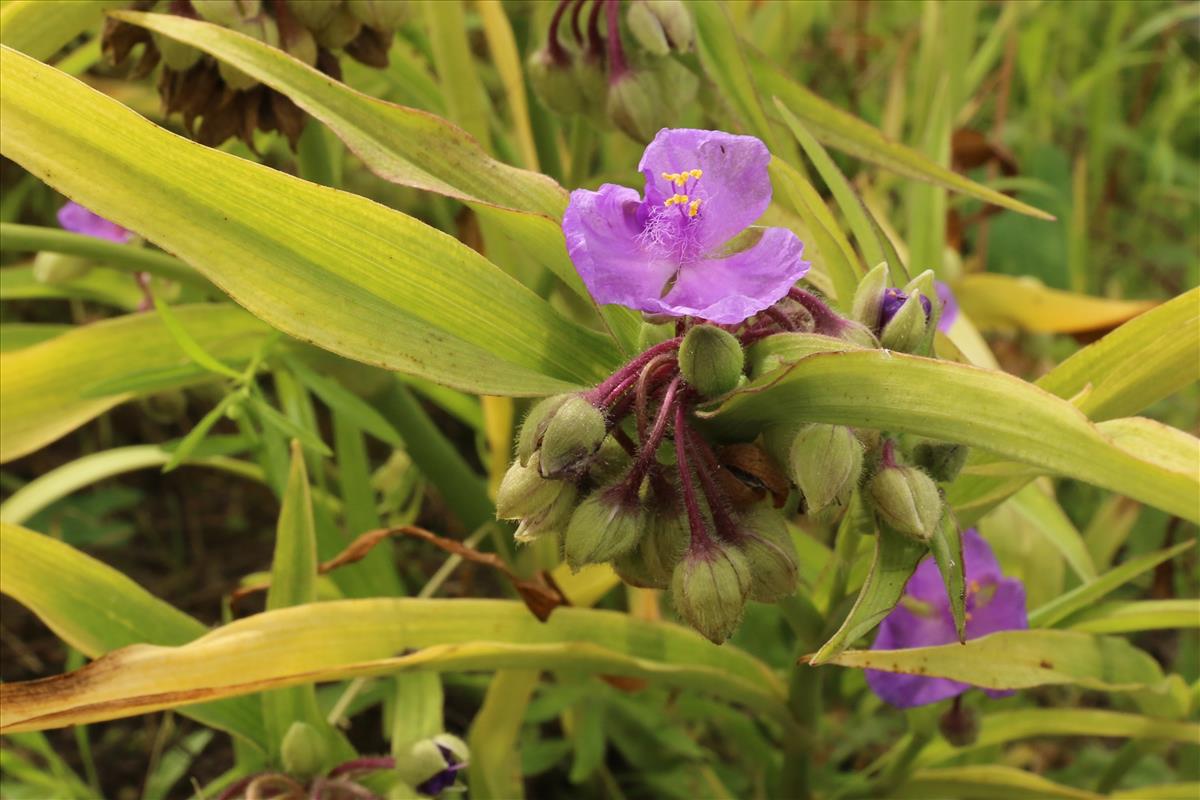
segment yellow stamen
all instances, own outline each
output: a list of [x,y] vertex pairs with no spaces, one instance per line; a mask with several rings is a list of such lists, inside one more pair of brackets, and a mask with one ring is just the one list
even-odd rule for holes
[[979,592],[981,587],[977,580],[971,580],[968,584],[967,588],[968,592],[973,594]]
[[679,173],[674,173],[662,172],[661,177],[666,180],[673,183],[678,181],[680,177]]
[[686,195],[676,193],[672,197],[668,198],[664,201],[664,206],[669,207],[675,205],[680,205],[688,203],[689,197]]
[[703,173],[702,169],[691,169],[688,174],[693,178],[698,179],[702,177]]
[[973,617],[972,613],[968,611],[964,613],[964,617],[965,621],[971,621]]
[[697,199],[691,201],[689,205],[688,212],[688,217],[695,217],[698,213],[698,209],[701,203],[701,199]]

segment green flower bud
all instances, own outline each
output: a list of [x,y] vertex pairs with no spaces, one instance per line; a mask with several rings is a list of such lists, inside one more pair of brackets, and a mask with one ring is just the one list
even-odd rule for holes
[[649,67],[632,69],[617,77],[609,84],[606,109],[609,118],[618,128],[637,141],[648,142],[663,128],[675,122],[684,108],[693,100],[698,86],[698,80],[689,70],[671,58],[658,58]]
[[682,0],[639,0],[631,4],[627,17],[629,28],[634,37],[648,52],[661,56],[673,52],[689,52],[694,44],[695,30],[691,15]]
[[304,27],[292,25],[285,31],[281,27],[282,48],[293,57],[310,66],[315,66],[318,56],[318,48],[316,40],[312,32]]
[[408,15],[407,3],[396,0],[346,0],[347,7],[353,16],[367,26],[380,31],[391,32],[403,24]]
[[806,498],[808,514],[817,513],[835,502],[843,502],[858,483],[862,471],[863,447],[849,427],[823,424],[810,424],[802,427],[794,437],[788,451],[786,463],[789,476]]
[[298,22],[311,31],[319,30],[329,23],[342,4],[342,0],[303,0],[299,2],[288,2],[288,10]]
[[497,491],[496,502],[497,519],[518,519],[536,514],[546,509],[556,498],[566,484],[561,481],[551,480],[542,477],[538,468],[538,454],[535,453],[529,464],[523,467],[519,462],[513,462],[503,478]]
[[[431,738],[415,741],[395,754],[395,775],[406,784],[416,787],[447,769],[452,764],[464,764],[469,761],[469,751],[466,744],[456,736],[443,733]],[[450,753],[450,759],[447,758],[446,752]]]
[[41,251],[35,257],[32,269],[33,277],[37,282],[48,285],[55,285],[69,282],[82,277],[91,270],[91,261],[85,258],[46,251]]
[[339,6],[322,28],[316,31],[315,35],[318,43],[321,47],[332,50],[343,48],[357,37],[362,27],[362,23],[344,6]]
[[687,623],[715,644],[721,644],[731,636],[741,620],[752,582],[750,567],[745,556],[736,547],[711,541],[707,546],[699,548],[693,547],[677,565],[672,576],[672,595],[675,609]]
[[540,447],[543,436],[550,419],[560,406],[573,395],[564,394],[546,398],[533,405],[528,411],[522,424],[518,435],[517,452],[517,459],[522,465],[526,465],[534,452]]
[[580,90],[576,68],[570,63],[561,63],[556,61],[548,48],[543,47],[530,55],[527,64],[529,80],[536,95],[547,108],[560,115],[568,116],[583,112],[586,98]]
[[898,532],[920,541],[929,541],[940,523],[944,509],[943,500],[935,483],[922,471],[912,467],[898,465],[882,467],[871,480],[868,486],[868,492],[881,519]]
[[978,737],[980,729],[979,715],[975,710],[964,705],[956,698],[954,704],[943,714],[939,718],[939,729],[942,735],[948,742],[956,747],[966,747],[974,744]]
[[684,520],[679,510],[672,507],[653,510],[648,513],[645,530],[636,548],[617,558],[613,563],[614,569],[626,583],[643,588],[667,589],[670,585],[675,567],[687,551],[689,536]]
[[607,434],[607,426],[604,414],[581,395],[573,395],[560,405],[547,423],[540,447],[539,469],[544,478],[561,478],[580,468],[599,448]]
[[873,332],[864,325],[853,320],[845,320],[837,333],[838,338],[864,348],[875,349],[881,345],[875,336]]
[[924,307],[921,302],[922,294],[918,291],[913,291],[907,298],[895,315],[887,324],[881,333],[880,342],[884,348],[900,352],[910,352],[916,349],[921,343],[926,331],[927,321]]
[[226,27],[233,27],[244,20],[257,16],[261,10],[261,0],[191,0],[191,6],[202,20]]
[[932,476],[936,481],[947,482],[952,481],[956,478],[966,462],[970,449],[965,445],[949,443],[928,442],[919,444],[913,450],[913,461]]
[[687,332],[679,349],[678,360],[684,379],[704,397],[716,397],[732,391],[737,385],[743,373],[745,358],[740,344],[734,335],[713,325],[696,325]]
[[527,544],[549,534],[557,534],[565,531],[575,510],[579,491],[574,484],[562,482],[560,490],[551,503],[536,512],[522,518],[514,535],[516,542]]
[[581,503],[571,516],[564,538],[564,548],[566,560],[571,569],[576,571],[586,564],[610,561],[631,550],[637,545],[645,527],[645,516],[636,500],[629,500],[622,496],[625,488],[619,486],[598,490]]
[[750,570],[751,580],[749,598],[760,602],[771,603],[795,594],[799,580],[796,550],[785,520],[779,512],[771,508],[757,507],[739,518],[739,529],[744,535],[737,545],[745,557]]
[[151,30],[150,35],[156,48],[159,52],[165,66],[173,70],[181,72],[188,70],[198,62],[203,55],[201,51],[193,47]]
[[608,437],[603,442],[593,458],[589,461],[587,475],[593,485],[608,485],[616,482],[618,478],[626,474],[631,463],[631,458],[621,445],[612,437]]
[[880,323],[884,292],[888,285],[889,269],[886,262],[882,262],[865,275],[859,284],[854,296],[850,316],[870,330],[875,330]]
[[302,721],[295,721],[290,726],[283,737],[280,754],[283,768],[290,775],[301,778],[309,778],[323,771],[330,754],[328,745],[321,733],[311,725]]

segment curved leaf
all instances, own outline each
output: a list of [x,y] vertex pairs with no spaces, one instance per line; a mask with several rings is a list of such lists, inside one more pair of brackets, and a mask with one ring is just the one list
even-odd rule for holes
[[117,102],[56,71],[11,50],[2,51],[3,89],[2,129],[4,153],[59,190],[103,216],[136,231],[192,265],[262,319],[292,335],[348,357],[390,369],[414,373],[456,387],[493,394],[544,394],[598,380],[619,357],[612,341],[572,323],[473,250],[414,219],[357,196],[319,186],[171,135]]
[[888,797],[909,800],[926,800],[933,797],[951,797],[957,800],[1048,800],[1055,798],[1066,800],[1098,800],[1101,796],[1092,792],[1057,783],[1041,776],[1018,768],[999,765],[974,765],[968,766],[920,770],[911,775],[905,783],[891,792]]
[[953,286],[954,295],[973,323],[980,329],[1017,328],[1028,331],[1070,333],[1115,327],[1156,306],[1157,302],[1116,300],[1079,294],[1050,288],[1034,278],[984,273],[977,273],[966,276]]
[[708,414],[719,428],[733,434],[752,432],[761,424],[783,421],[807,421],[853,425],[914,434],[978,447],[1058,474],[1073,477],[1152,504],[1192,521],[1200,519],[1200,477],[1139,458],[1114,444],[1069,403],[1012,376],[965,365],[876,350],[810,355],[781,375],[764,377]]

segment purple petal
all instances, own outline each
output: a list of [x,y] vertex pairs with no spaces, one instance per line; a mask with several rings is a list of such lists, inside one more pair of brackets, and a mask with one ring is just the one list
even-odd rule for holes
[[[638,167],[646,179],[645,193],[647,205],[657,208],[668,198],[677,193],[687,194],[691,199],[699,199],[696,240],[702,252],[708,252],[722,245],[756,221],[770,204],[772,191],[767,169],[771,156],[765,145],[755,137],[734,135],[718,131],[690,129],[662,129],[647,147]],[[702,178],[690,180],[685,187],[679,187],[662,177],[663,173],[680,173],[694,169],[702,170]]]
[[937,702],[963,693],[972,687],[968,684],[942,678],[886,672],[867,669],[865,675],[868,685],[882,700],[897,708],[910,708]]
[[69,202],[57,211],[58,221],[63,228],[71,232],[103,239],[118,243],[127,243],[132,235],[130,231],[96,214],[78,203]]
[[[947,608],[932,606],[929,614],[918,614],[902,605],[896,607],[881,625],[871,650],[888,650],[948,644],[958,639]],[[971,686],[946,679],[896,673],[867,669],[865,676],[870,688],[886,702],[901,709],[935,702],[961,693]]]
[[570,257],[583,281],[596,302],[602,304],[618,304],[653,313],[661,310],[661,299],[663,287],[679,267],[674,262],[656,258],[643,247],[639,238],[642,231],[637,216],[641,199],[635,190],[606,183],[596,192],[577,190],[572,193],[562,223]]
[[953,324],[958,314],[958,304],[951,289],[945,282],[935,281],[936,292],[942,303],[941,315],[938,324],[938,331],[947,332]]
[[965,579],[969,582],[974,581],[983,584],[995,583],[1003,578],[1000,566],[990,546],[975,528],[963,530],[962,538]]
[[791,230],[780,228],[766,228],[757,243],[747,249],[722,258],[704,259],[681,266],[675,285],[661,302],[660,312],[677,316],[690,315],[719,324],[736,324],[772,305],[786,294],[793,284],[807,273],[810,264],[802,260],[803,245]]
[[1011,578],[1001,578],[998,582],[991,584],[983,584],[975,596],[984,600],[973,604],[966,625],[967,639],[974,639],[999,631],[1028,629],[1028,623],[1025,600],[1025,591],[1021,581]]
[[905,594],[917,600],[941,608],[949,609],[949,602],[943,579],[932,556],[926,556],[920,563],[905,588]]

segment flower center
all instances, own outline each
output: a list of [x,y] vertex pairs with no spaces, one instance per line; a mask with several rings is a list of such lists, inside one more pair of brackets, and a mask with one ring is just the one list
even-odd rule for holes
[[690,193],[698,183],[704,173],[701,169],[696,168],[677,173],[662,172],[661,177],[681,189],[663,202],[664,207],[678,206],[682,215],[684,212],[686,206],[686,217],[691,218],[697,217],[702,200],[698,198],[692,199]]

